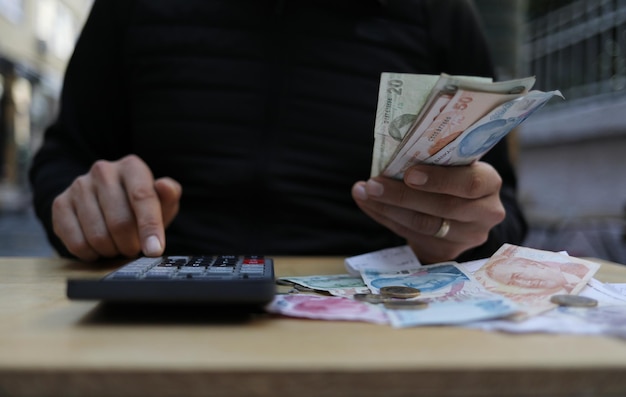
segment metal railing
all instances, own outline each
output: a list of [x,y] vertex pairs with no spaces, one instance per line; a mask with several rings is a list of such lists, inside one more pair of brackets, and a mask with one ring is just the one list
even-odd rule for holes
[[537,76],[536,88],[544,90],[560,89],[568,100],[572,100],[610,93],[622,93],[626,95],[626,0],[577,0],[567,5],[550,11],[544,15],[528,22],[525,37],[524,53],[528,63],[529,73]]

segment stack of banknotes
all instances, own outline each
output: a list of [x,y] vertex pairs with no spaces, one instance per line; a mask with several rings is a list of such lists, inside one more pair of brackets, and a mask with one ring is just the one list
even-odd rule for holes
[[[544,332],[608,334],[626,338],[626,294],[613,286],[599,282],[593,278],[599,267],[597,263],[561,253],[505,244],[491,258],[465,263],[451,262],[422,266],[408,246],[397,247],[346,258],[346,274],[283,277],[278,280],[289,289],[277,295],[266,310],[288,316],[328,320],[359,321],[390,325],[397,328],[431,325],[462,325],[468,327],[515,332]],[[401,293],[397,295],[386,295],[383,290],[390,288]]]
[[469,164],[481,157],[513,129],[548,102],[554,96],[563,97],[558,90],[548,92],[530,91],[535,82],[534,77],[498,82],[494,82],[488,78],[459,76],[392,73],[383,73],[381,77],[374,134],[375,138],[371,176],[381,175],[401,180],[405,170],[412,165],[421,163],[452,166]]

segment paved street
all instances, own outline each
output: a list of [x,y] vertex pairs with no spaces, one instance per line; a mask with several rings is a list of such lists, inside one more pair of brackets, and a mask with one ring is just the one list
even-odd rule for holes
[[20,211],[4,211],[0,212],[0,256],[29,256],[42,257],[55,255],[54,250],[49,246],[43,230],[31,209]]

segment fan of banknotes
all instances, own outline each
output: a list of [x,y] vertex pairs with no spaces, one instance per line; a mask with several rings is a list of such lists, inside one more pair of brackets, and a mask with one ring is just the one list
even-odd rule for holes
[[469,164],[481,157],[514,128],[549,101],[554,96],[564,97],[558,90],[548,92],[530,91],[535,81],[534,77],[498,82],[494,82],[488,78],[463,76],[383,73],[381,77],[375,127],[375,138],[371,176],[381,175],[401,180],[407,167],[420,163],[452,166]]

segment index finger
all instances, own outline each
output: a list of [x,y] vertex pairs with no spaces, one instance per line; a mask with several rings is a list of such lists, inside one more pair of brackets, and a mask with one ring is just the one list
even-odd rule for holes
[[474,199],[484,197],[499,191],[502,184],[502,180],[499,174],[490,164],[483,162],[475,162],[466,166],[443,166],[417,165],[410,168],[405,172],[404,179],[405,183],[410,187],[416,189],[429,192],[445,194],[463,198]]
[[164,227],[163,223],[160,199],[154,187],[154,178],[152,173],[145,163],[129,159],[127,163],[122,168],[122,183],[125,189],[129,203],[135,216],[139,237],[144,255],[149,256],[158,256],[162,254],[165,246]]

